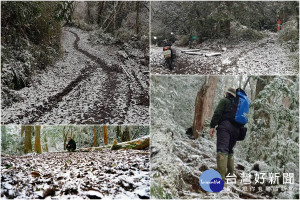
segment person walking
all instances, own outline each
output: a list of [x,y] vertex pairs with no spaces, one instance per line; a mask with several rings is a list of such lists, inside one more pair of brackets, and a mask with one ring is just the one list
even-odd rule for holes
[[232,176],[234,171],[234,160],[233,149],[238,139],[241,127],[241,124],[236,123],[232,118],[233,102],[236,96],[236,90],[231,87],[225,92],[225,97],[221,99],[216,108],[210,123],[210,137],[213,138],[214,134],[215,127],[217,126],[216,131],[217,129],[217,171],[221,174],[223,182],[225,182],[225,176],[230,175]]

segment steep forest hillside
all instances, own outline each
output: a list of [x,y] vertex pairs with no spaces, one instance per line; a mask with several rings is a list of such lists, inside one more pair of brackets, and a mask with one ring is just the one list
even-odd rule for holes
[[[151,196],[158,199],[165,198],[238,198],[280,198],[284,199],[299,198],[299,123],[298,99],[299,81],[297,76],[253,76],[249,77],[229,76],[187,76],[173,77],[157,76],[151,78],[153,82],[151,90],[151,142]],[[221,193],[207,193],[199,186],[199,177],[206,169],[216,169],[216,136],[212,140],[209,136],[209,125],[213,112],[219,101],[225,94],[225,90],[230,87],[244,87],[251,101],[247,134],[245,140],[237,143],[234,149],[236,184],[232,185],[228,184]],[[192,127],[194,118],[196,96],[204,86],[208,86],[209,93],[202,108],[204,117],[198,120],[203,121],[204,128],[198,131],[199,135],[197,139],[190,135],[186,134],[187,128]],[[277,184],[271,184],[267,181],[271,173],[279,173],[280,177]],[[283,183],[284,172],[293,174],[294,179],[292,184]],[[244,174],[251,174],[251,185],[243,185],[241,182]],[[265,183],[256,183],[255,175],[265,173]]]

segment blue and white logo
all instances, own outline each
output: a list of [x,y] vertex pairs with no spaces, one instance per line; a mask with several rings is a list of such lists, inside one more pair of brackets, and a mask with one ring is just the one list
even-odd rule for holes
[[220,192],[224,187],[224,183],[220,174],[216,170],[210,169],[205,171],[200,175],[199,182],[202,189],[208,192]]

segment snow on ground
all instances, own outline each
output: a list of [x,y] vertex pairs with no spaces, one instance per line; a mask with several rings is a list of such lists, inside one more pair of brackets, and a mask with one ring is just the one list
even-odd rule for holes
[[[162,47],[151,46],[150,57],[151,72],[155,74],[199,74],[203,75],[207,74],[236,75],[282,75],[291,75],[298,74],[298,70],[299,64],[297,58],[299,58],[299,51],[294,52],[290,52],[289,47],[278,42],[278,35],[275,33],[269,33],[269,37],[263,39],[256,42],[242,42],[236,45],[230,44],[232,45],[205,42],[198,47],[202,50],[198,51],[205,54],[203,55],[188,55],[180,51],[188,48],[173,47],[176,51],[175,68],[172,72],[164,65],[164,61],[162,53]],[[205,53],[217,52],[221,53],[221,56],[206,57]]]
[[107,46],[98,44],[92,44],[90,41],[90,36],[88,32],[74,28],[64,28],[62,39],[62,45],[65,51],[63,59],[59,60],[55,65],[40,73],[35,75],[34,81],[31,86],[15,92],[21,96],[22,100],[18,102],[14,102],[11,106],[2,108],[2,123],[27,124],[29,123],[34,124],[38,123],[49,124],[100,124],[104,123],[117,124],[148,124],[149,118],[148,88],[149,82],[148,76],[144,75],[142,71],[147,71],[147,66],[135,62],[135,58],[121,59],[117,52],[119,49],[114,45]]
[[150,197],[150,181],[149,172],[150,164],[148,151],[136,150],[125,150],[111,151],[109,148],[104,150],[92,152],[75,152],[71,153],[65,152],[56,153],[30,154],[22,156],[2,156],[1,163],[1,198],[31,198],[50,198],[77,199],[96,199],[144,199]]
[[[79,45],[80,48],[105,61],[109,67],[117,67],[120,74],[122,74],[117,82],[119,83],[117,88],[117,92],[120,96],[119,98],[115,98],[115,100],[118,104],[120,109],[113,113],[115,119],[120,118],[124,118],[124,123],[135,124],[142,122],[148,123],[149,113],[148,91],[149,81],[149,77],[143,73],[146,71],[150,71],[146,61],[142,62],[144,59],[144,54],[141,50],[132,48],[126,42],[123,46],[106,45],[108,46],[99,45],[99,41],[91,42],[91,35],[84,31],[73,28],[69,28],[69,30],[74,31],[79,31],[81,38]],[[111,123],[122,123],[122,120],[115,120]],[[125,85],[127,85],[129,91],[125,94]],[[124,105],[126,102],[126,96],[129,101],[126,106]],[[122,113],[125,109],[126,113]]]

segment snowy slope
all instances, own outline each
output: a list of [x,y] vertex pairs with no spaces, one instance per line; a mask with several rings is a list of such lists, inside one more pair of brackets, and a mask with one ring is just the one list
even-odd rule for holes
[[[201,137],[196,140],[192,140],[188,138],[185,132],[192,124],[194,110],[194,103],[197,92],[204,78],[193,76],[189,77],[183,76],[168,77],[162,76],[152,77],[153,84],[151,90],[151,174],[151,196],[156,199],[167,198],[175,198],[188,199],[195,198],[199,199],[208,198],[226,199],[263,198],[294,198],[299,191],[298,175],[295,173],[295,184],[282,185],[276,185],[276,187],[286,187],[290,190],[294,191],[269,192],[264,188],[271,185],[265,184],[261,185],[252,183],[253,191],[249,192],[245,192],[243,186],[240,182],[243,173],[251,173],[254,177],[255,173],[272,172],[272,167],[262,161],[258,161],[254,163],[247,162],[241,153],[241,144],[238,142],[235,148],[235,173],[237,176],[237,185],[228,185],[225,190],[219,193],[207,193],[199,186],[199,178],[202,172],[208,169],[216,169],[216,136],[212,140],[209,136],[208,120]],[[258,187],[263,187],[263,191],[259,191]]]

